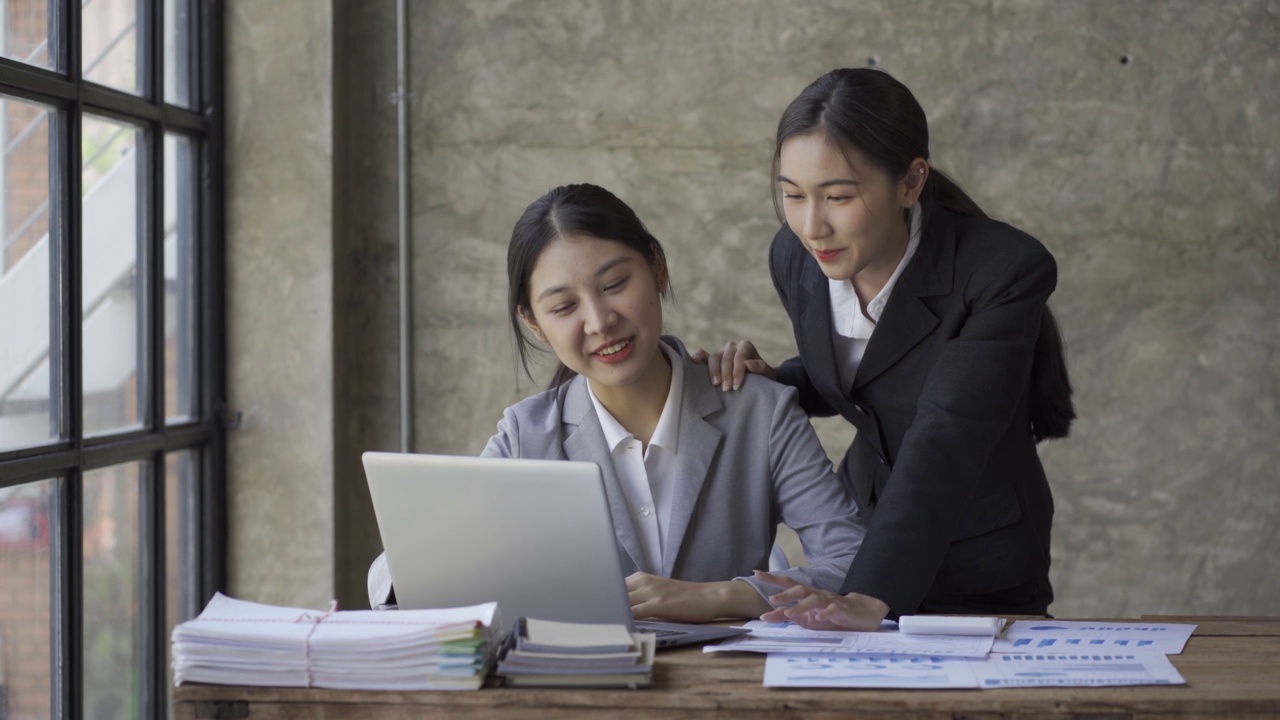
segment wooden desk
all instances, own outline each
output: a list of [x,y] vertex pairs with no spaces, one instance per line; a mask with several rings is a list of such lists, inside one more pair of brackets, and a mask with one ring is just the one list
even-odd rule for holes
[[1200,625],[1181,655],[1170,657],[1188,683],[1178,687],[1058,688],[979,690],[782,690],[762,687],[764,655],[703,655],[698,647],[659,652],[653,688],[634,691],[596,690],[488,689],[477,692],[383,692],[186,685],[174,689],[177,720],[214,718],[406,720],[412,718],[486,719],[491,718],[584,718],[603,719],[656,718],[801,718],[808,720],[857,717],[905,720],[1040,718],[1090,718],[1094,720],[1118,720],[1122,718],[1251,718],[1280,717],[1280,618],[1255,618],[1144,616],[1147,621],[1192,622]]

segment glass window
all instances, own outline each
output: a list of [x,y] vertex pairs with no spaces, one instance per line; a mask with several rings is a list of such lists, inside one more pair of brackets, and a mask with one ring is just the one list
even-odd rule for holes
[[194,396],[196,366],[194,309],[196,302],[195,291],[194,227],[195,171],[192,142],[184,136],[169,134],[165,137],[164,259],[165,355],[165,389],[166,419],[184,421],[192,418],[197,409]]
[[223,529],[205,524],[202,501],[208,493],[225,493],[225,428],[211,410],[225,403],[221,308],[204,306],[205,297],[222,297],[222,239],[206,232],[222,225],[221,153],[211,134],[223,121],[216,103],[191,111],[206,80],[213,99],[220,98],[221,64],[222,4],[179,0],[0,0],[0,331],[0,720],[60,717],[154,719],[172,716],[167,650],[171,627],[194,614],[222,581]]
[[82,76],[87,80],[135,94],[141,94],[140,71],[140,59],[145,50],[139,41],[140,0],[79,0],[81,4],[81,44]]
[[51,584],[56,560],[51,540],[57,485],[54,481],[46,480],[0,489],[0,718],[46,718],[52,716],[50,674],[52,642]]
[[4,13],[0,20],[3,30],[0,34],[0,55],[39,67],[54,69],[55,55],[50,50],[49,0],[5,0],[2,5]]
[[139,375],[139,339],[143,330],[139,303],[143,297],[137,259],[141,229],[139,218],[139,185],[144,175],[140,131],[134,126],[87,116],[83,121],[82,164],[82,343],[83,423],[86,436],[143,424],[147,419],[142,412],[146,379]]
[[164,72],[165,82],[164,98],[166,102],[193,108],[192,87],[192,70],[190,37],[191,33],[191,0],[164,0],[165,48],[164,52],[165,64]]
[[[164,666],[170,679],[167,685],[171,694],[172,685],[170,645],[167,641],[175,625],[193,617],[198,613],[202,599],[198,598],[194,574],[190,571],[196,567],[196,535],[194,525],[194,512],[196,505],[198,454],[192,450],[168,454],[166,458],[165,491],[165,615],[166,619],[165,642],[166,653]],[[172,705],[171,696],[167,705]]]
[[51,347],[56,347],[58,307],[55,288],[51,287],[51,259],[54,255],[50,231],[50,126],[55,115],[46,107],[0,96],[0,140],[4,149],[0,159],[0,450],[39,444],[59,435],[51,397],[57,397],[49,360]]
[[145,463],[135,462],[87,472],[83,476],[83,665],[84,678],[83,713],[86,718],[138,718],[140,690],[137,668],[139,661],[139,593],[141,584],[139,562],[139,486],[145,479]]

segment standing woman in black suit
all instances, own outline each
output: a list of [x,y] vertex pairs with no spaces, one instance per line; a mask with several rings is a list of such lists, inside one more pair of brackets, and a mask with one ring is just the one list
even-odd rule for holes
[[735,341],[707,359],[713,383],[728,391],[740,386],[746,372],[760,373],[797,388],[802,406],[810,416],[839,414],[857,428],[838,473],[870,526],[839,593],[818,591],[767,573],[761,576],[785,589],[771,600],[796,604],[764,615],[765,620],[790,619],[806,627],[874,629],[884,617],[916,613],[1046,614],[1053,595],[1049,579],[1052,496],[1035,447],[1040,439],[1065,437],[1075,416],[1058,327],[1046,304],[1056,285],[1056,261],[1040,242],[1022,231],[988,217],[958,185],[931,166],[926,116],[907,86],[876,69],[838,69],[815,80],[788,106],[779,123],[773,165],[776,210],[784,223],[770,247],[770,273],[793,326],[799,355],[774,368],[764,361],[749,341]]

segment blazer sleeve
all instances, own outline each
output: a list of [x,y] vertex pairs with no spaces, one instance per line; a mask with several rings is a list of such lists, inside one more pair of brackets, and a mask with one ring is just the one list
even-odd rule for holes
[[[770,274],[776,291],[794,327],[801,311],[798,307],[793,307],[793,296],[798,289],[801,257],[795,252],[799,242],[785,224],[775,235],[771,245],[769,259]],[[796,388],[800,406],[808,416],[831,416],[837,413],[814,387],[798,355],[781,363],[777,368],[777,380],[783,384]]]
[[481,457],[513,458],[520,457],[519,450],[519,425],[516,412],[510,407],[505,410],[497,427],[497,431],[487,442],[480,454]]
[[389,602],[392,597],[392,584],[385,552],[379,555],[372,563],[367,576],[367,585],[370,607],[376,609]]
[[[861,545],[866,531],[863,522],[857,516],[858,508],[834,473],[830,462],[805,414],[798,405],[795,388],[785,388],[774,409],[768,441],[770,472],[775,517],[797,532],[804,548],[808,566],[788,569],[779,573],[805,585],[828,591],[836,591],[845,577],[851,561]],[[765,597],[780,590],[752,578],[743,578]]]
[[972,309],[957,337],[947,342],[924,382],[913,422],[905,434],[895,463],[869,524],[866,540],[853,562],[841,592],[856,592],[880,598],[896,613],[913,613],[927,594],[947,554],[959,518],[954,510],[970,500],[991,456],[992,448],[1006,431],[1027,388],[1042,310],[1056,285],[1057,271],[1053,257],[1036,241],[1009,260],[976,270],[963,290]]

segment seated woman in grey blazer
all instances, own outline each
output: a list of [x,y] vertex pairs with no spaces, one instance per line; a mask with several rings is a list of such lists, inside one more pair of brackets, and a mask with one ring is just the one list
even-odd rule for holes
[[[557,187],[530,205],[515,225],[508,250],[509,309],[520,357],[527,373],[530,345],[525,329],[552,350],[560,363],[547,390],[508,408],[481,455],[595,462],[601,467],[634,616],[700,623],[723,617],[754,617],[773,609],[766,597],[780,589],[752,576],[767,567],[777,524],[784,523],[798,532],[810,565],[782,571],[791,581],[837,591],[865,532],[855,516],[857,509],[839,482],[807,418],[796,402],[796,390],[758,376],[748,377],[740,393],[719,393],[679,340],[663,334],[662,298],[669,287],[664,251],[629,206],[603,188],[586,184]],[[385,603],[391,586],[381,557],[370,570],[371,604]]]

